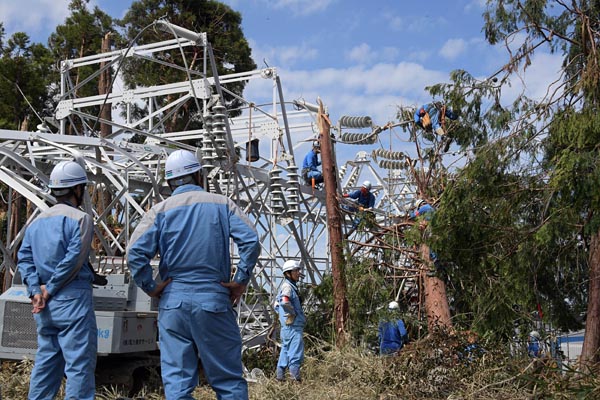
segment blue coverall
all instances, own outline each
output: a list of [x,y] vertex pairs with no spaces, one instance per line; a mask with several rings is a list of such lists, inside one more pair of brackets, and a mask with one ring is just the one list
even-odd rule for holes
[[191,394],[198,383],[198,359],[200,358],[207,379],[219,399],[248,399],[247,383],[244,378],[241,357],[241,337],[229,296],[229,289],[219,284],[231,280],[230,237],[237,244],[239,260],[233,281],[242,284],[248,283],[260,252],[260,246],[257,233],[251,222],[238,206],[225,196],[206,192],[199,186],[188,184],[176,188],[171,197],[153,207],[143,218],[132,236],[128,250],[128,264],[136,284],[149,294],[157,287],[150,262],[156,254],[160,253],[159,274],[162,281],[172,278],[172,282],[165,287],[159,301],[159,334],[161,358],[161,372],[167,400],[193,399]]
[[359,204],[366,209],[374,207],[375,203],[375,198],[374,194],[369,191],[363,192],[360,188],[348,194],[348,198],[356,199],[358,204]]
[[528,354],[531,357],[540,357],[542,354],[542,347],[540,339],[530,336],[529,337],[527,348]]
[[436,209],[430,205],[426,203],[420,207],[415,211],[411,211],[409,214],[409,219],[414,219],[420,216],[424,216],[425,219],[429,221],[433,217],[433,213]]
[[[297,287],[294,282],[286,278],[276,298],[276,309],[279,315],[279,319],[281,327],[280,333],[281,341],[281,348],[276,371],[278,380],[283,380],[285,375],[285,369],[288,368],[293,379],[298,381],[301,379],[300,374],[300,368],[304,358],[304,350],[303,331],[306,321]],[[286,322],[289,314],[296,315],[291,325],[287,325]],[[282,301],[283,296],[289,297],[290,301],[288,307],[284,307]]]
[[[374,207],[375,203],[375,198],[374,194],[366,190],[364,194],[362,189],[358,189],[349,193],[348,196],[349,198],[356,199],[358,204],[365,209],[369,209]],[[352,230],[356,229],[360,223],[361,219],[360,214],[354,218],[352,226]],[[349,211],[355,212],[358,210],[354,207],[349,207]]]
[[[422,118],[423,111],[429,114],[430,119],[431,123],[431,128],[434,132],[438,128],[442,127],[440,116],[441,111],[435,103],[429,103],[423,105],[416,110],[414,116],[414,122],[422,126],[421,118]],[[446,109],[444,115],[446,117],[453,120],[457,120],[457,115],[449,109]],[[425,129],[429,129],[428,127]]]
[[[430,205],[426,203],[420,207],[415,211],[414,210],[409,213],[409,218],[413,220],[422,215],[425,220],[430,221],[432,218],[435,211],[435,208]],[[434,264],[437,260],[437,254],[430,249],[430,257]]]
[[84,266],[88,259],[93,231],[93,222],[89,215],[70,205],[59,203],[40,214],[27,229],[18,254],[18,268],[26,286],[29,298],[42,293],[40,286],[44,284],[50,296],[41,312],[34,314],[37,327],[38,347],[30,380],[29,399],[53,399],[60,388],[63,375],[66,375],[66,399],[93,400],[95,395],[95,374],[97,346],[97,327],[93,308],[92,291],[93,274],[91,269]]
[[393,319],[386,321],[381,321],[378,328],[378,332],[380,341],[380,355],[385,355],[392,354],[400,350],[408,340],[408,334],[404,323],[402,319]]
[[307,176],[309,182],[314,178],[316,184],[323,183],[323,178],[322,173],[318,168],[321,164],[318,158],[318,154],[313,148],[305,157],[303,161],[302,168],[302,174]]

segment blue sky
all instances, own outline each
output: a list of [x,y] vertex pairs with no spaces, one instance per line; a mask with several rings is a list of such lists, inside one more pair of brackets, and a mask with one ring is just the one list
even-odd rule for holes
[[[376,124],[382,125],[394,118],[397,105],[416,106],[429,100],[424,88],[429,85],[448,80],[449,72],[455,69],[464,69],[476,76],[484,78],[496,72],[507,60],[506,52],[501,46],[492,47],[486,43],[482,32],[483,22],[481,15],[485,8],[485,0],[434,0],[429,2],[389,0],[224,0],[242,15],[244,32],[251,45],[255,62],[260,67],[267,65],[277,68],[284,86],[286,101],[301,97],[314,104],[318,95],[328,108],[333,119],[343,115],[370,115]],[[0,0],[0,19],[4,24],[8,35],[17,31],[26,31],[35,41],[44,42],[57,24],[62,23],[68,14],[68,0]],[[545,87],[556,75],[561,59],[548,53],[538,52],[526,77],[528,90],[534,96],[543,94]],[[114,17],[123,16],[131,0],[95,0],[90,2]],[[520,90],[520,83],[516,82],[512,90]]]
[[[395,119],[398,105],[416,107],[431,100],[425,90],[426,86],[447,81],[451,70],[464,69],[482,80],[495,73],[509,60],[503,46],[489,46],[482,33],[485,0],[431,0],[427,2],[392,0],[224,0],[226,4],[242,14],[242,27],[252,49],[252,55],[258,67],[276,67],[283,86],[285,100],[303,99],[313,104],[320,97],[329,111],[331,121],[335,124],[342,115],[371,117],[375,125],[382,126]],[[49,35],[67,17],[69,0],[0,0],[0,17],[9,35],[17,31],[26,31],[36,42],[46,42]],[[503,103],[509,103],[519,91],[525,90],[530,97],[539,99],[546,93],[548,85],[556,79],[561,63],[560,56],[552,55],[539,48],[526,74],[514,78],[510,87],[503,88]],[[272,90],[270,80],[253,80],[246,88],[245,97],[254,101],[270,100]],[[123,17],[132,0],[91,0],[90,6],[97,5],[112,17]],[[389,148],[411,154],[414,147],[407,143],[401,130],[397,129],[389,132]],[[338,155],[338,164],[354,159],[359,150],[372,151],[375,147],[357,149],[361,146],[342,146]],[[310,138],[293,138],[302,146],[296,155],[296,163],[301,163],[300,156],[308,150]]]

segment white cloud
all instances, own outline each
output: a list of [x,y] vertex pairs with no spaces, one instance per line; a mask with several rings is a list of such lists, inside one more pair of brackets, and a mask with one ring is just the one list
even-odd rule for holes
[[249,42],[252,49],[252,55],[259,68],[265,67],[263,60],[264,60],[271,66],[284,67],[289,68],[299,63],[316,59],[318,55],[318,50],[304,43],[298,46],[284,46],[278,47],[264,46],[260,46],[254,41],[250,39]]
[[262,1],[272,8],[279,9],[287,9],[296,15],[304,16],[320,12],[328,8],[332,4],[338,0],[321,0],[317,1],[313,0],[264,0]]
[[380,54],[382,59],[386,61],[390,61],[394,60],[398,57],[399,53],[399,50],[395,47],[385,47],[381,50]]
[[484,10],[487,6],[487,0],[472,0],[466,4],[465,9],[467,11],[472,11],[470,10],[479,11]]
[[348,60],[362,65],[367,64],[372,64],[383,61],[386,62],[391,62],[397,59],[399,52],[396,47],[384,47],[379,50],[372,49],[370,45],[363,43],[354,47],[350,51],[346,52],[346,59]]
[[374,58],[374,56],[370,46],[366,42],[352,48],[347,54],[346,57],[349,61],[353,61],[359,63],[364,63],[368,60]]
[[388,13],[387,13],[383,15],[385,17],[383,18],[387,20],[387,26],[391,28],[392,30],[399,31],[403,30],[408,24],[406,24],[404,19],[402,17]]
[[[21,0],[17,1],[4,1],[0,2],[0,15],[6,31],[7,37],[16,32],[26,32],[37,42],[45,42],[46,36],[48,31],[53,31],[56,25],[61,24],[69,13],[68,6],[70,0]],[[39,35],[45,35],[40,40]]]
[[432,27],[446,25],[447,23],[443,16],[431,15],[427,15],[423,16],[419,15],[405,16],[400,16],[392,12],[383,12],[381,17],[387,27],[393,31],[402,32],[421,32],[431,28]]
[[[396,64],[382,63],[371,66],[357,66],[346,68],[329,68],[310,71],[302,69],[278,69],[284,91],[286,101],[302,98],[314,104],[319,96],[328,108],[333,119],[337,119],[342,115],[370,115],[376,124],[382,125],[395,118],[396,105],[415,106],[424,102],[429,98],[424,90],[425,86],[448,80],[447,74],[439,71],[429,70],[418,64],[405,62]],[[268,80],[252,80],[244,93],[249,98],[259,97],[269,93],[272,83]],[[269,100],[265,98],[258,101]]]
[[419,49],[418,51],[414,51],[410,53],[409,52],[408,59],[410,60],[418,62],[423,63],[428,60],[431,56],[431,51],[426,49]]
[[[356,116],[369,115],[378,126],[394,120],[398,106],[417,106],[431,100],[430,95],[423,89],[427,86],[449,80],[448,73],[442,70],[429,69],[423,65],[411,62],[381,63],[371,65],[356,65],[344,68],[327,68],[314,70],[300,69],[278,68],[286,102],[301,98],[310,103],[316,103],[318,96],[328,108],[332,122],[336,122],[342,114]],[[523,80],[528,86],[524,89],[521,81],[517,77],[512,78],[512,85],[504,87],[502,91],[503,103],[510,102],[525,89],[527,96],[540,100],[545,94],[548,86],[557,79],[562,60],[560,56],[540,52],[532,58],[532,64],[525,73]],[[254,100],[267,102],[271,100],[268,96],[272,91],[272,81],[266,80],[252,80],[246,89],[245,96]]]
[[534,55],[531,59],[531,64],[525,72],[511,78],[511,86],[507,86],[503,88],[503,96],[504,102],[509,102],[522,93],[535,100],[540,101],[547,96],[552,94],[563,81],[554,82],[559,78],[559,74],[562,69],[563,58],[559,55],[540,52]]
[[467,49],[467,42],[463,39],[448,39],[444,44],[438,53],[445,59],[452,60],[456,59],[464,53]]

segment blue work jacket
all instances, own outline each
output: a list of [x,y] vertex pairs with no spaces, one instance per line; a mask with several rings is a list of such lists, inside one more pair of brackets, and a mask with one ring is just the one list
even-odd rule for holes
[[[297,285],[293,282],[286,278],[281,287],[276,299],[276,308],[279,315],[279,319],[282,327],[286,327],[286,319],[289,314],[295,315],[295,318],[292,324],[287,327],[294,328],[302,328],[305,326],[306,320],[302,307],[301,299],[299,295]],[[290,301],[286,307],[282,301],[283,296],[289,297]]]
[[92,268],[82,267],[88,261],[93,232],[93,220],[87,213],[67,204],[59,203],[40,214],[26,230],[18,255],[18,267],[30,297],[41,293],[40,285],[45,284],[49,294],[53,296],[63,287],[72,282],[78,282],[89,287],[93,279]]
[[358,203],[359,204],[365,208],[373,208],[375,204],[375,198],[374,194],[369,191],[365,194],[363,194],[361,190],[359,189],[358,189],[348,194],[348,198],[356,199]]
[[435,210],[435,208],[428,204],[424,204],[424,205],[418,208],[418,210],[414,211],[414,210],[409,213],[409,218],[414,219],[420,216],[425,216],[423,217],[427,220],[431,220],[432,217]]
[[319,171],[318,167],[322,164],[321,163],[318,158],[318,153],[313,150],[311,150],[305,157],[303,161],[302,168],[303,170],[307,169],[313,171]]
[[380,343],[380,354],[391,354],[401,349],[408,340],[408,334],[404,323],[402,319],[381,321],[379,325],[378,332]]
[[136,284],[149,294],[156,288],[156,282],[153,277],[150,262],[157,252],[160,254],[159,273],[162,280],[172,278],[173,282],[194,285],[205,291],[229,294],[229,289],[222,286],[220,282],[230,282],[231,276],[230,239],[234,241],[238,248],[239,260],[233,281],[247,285],[260,252],[260,245],[257,233],[251,222],[235,203],[225,196],[206,192],[200,186],[188,184],[176,188],[171,197],[152,207],[142,219],[132,236],[128,249],[128,265]]

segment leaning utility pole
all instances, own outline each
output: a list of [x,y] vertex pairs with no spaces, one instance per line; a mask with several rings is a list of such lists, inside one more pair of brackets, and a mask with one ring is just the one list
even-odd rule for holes
[[318,124],[320,135],[319,141],[321,146],[322,170],[326,200],[327,223],[329,236],[329,246],[331,254],[333,285],[334,307],[336,347],[343,347],[347,342],[348,303],[346,293],[345,265],[343,256],[342,239],[342,221],[337,194],[337,169],[334,162],[333,149],[330,133],[331,123],[324,109],[323,103],[319,99]]

